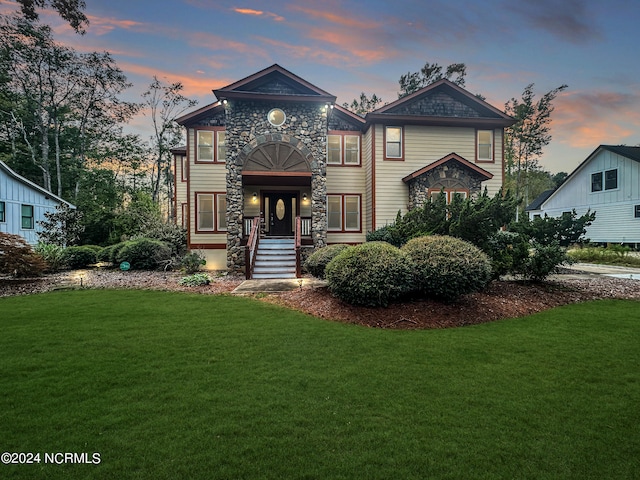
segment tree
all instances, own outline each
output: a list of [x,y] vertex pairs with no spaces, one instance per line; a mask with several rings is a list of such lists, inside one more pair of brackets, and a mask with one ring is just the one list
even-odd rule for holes
[[61,17],[68,22],[73,29],[78,33],[83,34],[85,33],[84,27],[89,25],[89,21],[83,11],[86,7],[85,1],[81,0],[16,0],[21,6],[21,11],[24,17],[30,21],[36,21],[40,18],[35,8],[45,8],[49,6],[58,12]]
[[[196,105],[197,101],[189,99],[182,94],[183,86],[180,82],[165,84],[155,76],[149,87],[143,95],[143,105],[148,108],[152,123],[154,133],[152,138],[154,162],[152,173],[152,198],[154,202],[159,203],[161,194],[162,181],[164,177],[167,197],[170,198],[172,189],[173,181],[171,170],[171,149],[179,145],[182,141],[183,130],[175,120],[186,111]],[[170,218],[172,216],[171,212],[167,212]]]
[[65,247],[78,244],[81,235],[84,230],[82,223],[82,213],[76,209],[70,208],[67,204],[61,203],[54,212],[45,212],[45,220],[37,222],[43,229],[39,234],[39,240],[45,243]]
[[443,73],[443,67],[435,63],[431,64],[427,61],[420,71],[416,72],[409,72],[399,78],[400,91],[397,96],[400,98],[409,95],[428,85],[444,78],[451,81],[461,87],[465,87],[466,65],[463,63],[456,63],[448,65]]
[[505,112],[518,120],[515,124],[505,129],[505,156],[507,168],[507,176],[515,176],[515,191],[516,197],[523,196],[525,207],[529,202],[530,192],[528,178],[530,173],[536,169],[544,147],[548,145],[552,138],[550,132],[551,114],[554,110],[553,101],[559,93],[566,89],[568,85],[562,85],[546,93],[536,103],[533,83],[526,86],[520,99],[513,98],[505,104]]
[[369,97],[363,92],[361,92],[359,99],[354,99],[350,104],[346,102],[342,106],[361,116],[365,116],[368,113],[377,109],[379,105],[383,102],[382,98],[378,97],[375,93]]

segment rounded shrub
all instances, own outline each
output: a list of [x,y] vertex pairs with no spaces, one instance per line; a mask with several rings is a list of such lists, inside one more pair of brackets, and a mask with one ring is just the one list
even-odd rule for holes
[[117,255],[121,249],[125,246],[127,242],[120,242],[103,248],[97,255],[98,261],[108,263],[116,263],[116,259]]
[[325,270],[326,277],[330,291],[338,298],[353,305],[378,306],[387,306],[390,302],[399,298],[409,291],[412,279],[411,264],[407,256],[399,249],[385,242],[369,242],[345,249],[329,262]]
[[73,269],[84,268],[90,265],[97,263],[97,257],[96,252],[93,248],[86,246],[70,246],[65,249],[62,256],[64,264]]
[[415,238],[406,243],[401,249],[407,254],[414,266],[414,289],[423,295],[447,301],[452,301],[463,295],[478,291],[485,287],[491,278],[491,265],[488,256],[472,244],[463,240],[447,236],[435,235]]
[[325,277],[325,269],[330,261],[347,248],[351,248],[351,246],[344,244],[333,244],[321,248],[312,253],[305,262],[304,266],[310,274],[317,278],[324,279]]
[[172,252],[170,247],[162,241],[145,238],[128,241],[119,249],[115,255],[115,263],[129,262],[131,269],[144,270],[154,270],[161,266],[163,262],[170,260]]

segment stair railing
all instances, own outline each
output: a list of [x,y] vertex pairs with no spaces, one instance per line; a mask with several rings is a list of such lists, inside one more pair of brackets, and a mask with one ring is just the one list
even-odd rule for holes
[[254,270],[256,254],[258,247],[260,235],[260,227],[261,221],[260,217],[254,217],[253,219],[249,236],[245,250],[245,273],[246,279],[251,279]]
[[295,224],[296,228],[295,229],[294,241],[296,256],[296,278],[302,278],[301,259],[301,231],[302,233],[301,224],[302,224],[300,216],[297,215]]

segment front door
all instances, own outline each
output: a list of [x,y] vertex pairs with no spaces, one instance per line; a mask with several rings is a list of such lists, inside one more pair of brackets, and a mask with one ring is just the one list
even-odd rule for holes
[[269,208],[268,215],[269,228],[268,235],[273,236],[289,236],[293,235],[292,223],[294,199],[296,199],[296,195],[292,193],[271,193],[267,195]]

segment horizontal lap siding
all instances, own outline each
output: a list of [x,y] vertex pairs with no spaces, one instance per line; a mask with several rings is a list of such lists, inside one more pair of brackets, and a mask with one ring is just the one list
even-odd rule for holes
[[363,167],[327,167],[327,194],[361,194],[361,218],[362,232],[354,233],[328,233],[327,239],[328,243],[360,243],[366,241],[366,234],[368,227],[366,219],[366,205],[370,203],[366,194],[366,174],[366,169]]
[[190,238],[192,244],[226,244],[227,240],[225,233],[196,233],[196,223],[197,221],[195,196],[197,192],[226,192],[226,165],[223,163],[195,163],[195,145],[194,130],[189,128],[189,151],[188,151],[190,175],[189,182],[190,196],[189,200],[190,216]]
[[[404,161],[394,161],[384,160],[383,126],[376,126],[376,162],[375,166],[376,196],[376,229],[394,221],[399,210],[406,214],[408,199],[408,188],[402,178],[434,162],[451,153],[455,153],[472,163],[475,163],[476,130],[472,128],[430,127],[405,125]],[[489,195],[497,194],[502,184],[502,134],[499,130],[495,132],[495,161],[491,163],[476,163],[476,165],[494,175],[493,179],[483,183],[483,190],[486,185]]]
[[187,178],[188,171],[183,174],[182,169],[182,165],[181,158],[179,155],[176,159],[176,175],[175,179],[176,187],[176,223],[181,226],[183,222],[182,215],[182,204],[188,202],[187,193],[187,182],[182,180],[183,176]]
[[365,186],[363,199],[366,198],[366,201],[363,200],[363,227],[364,231],[369,231],[373,230],[373,183],[372,160],[372,136],[373,128],[369,128],[362,138],[362,160],[365,179]]

